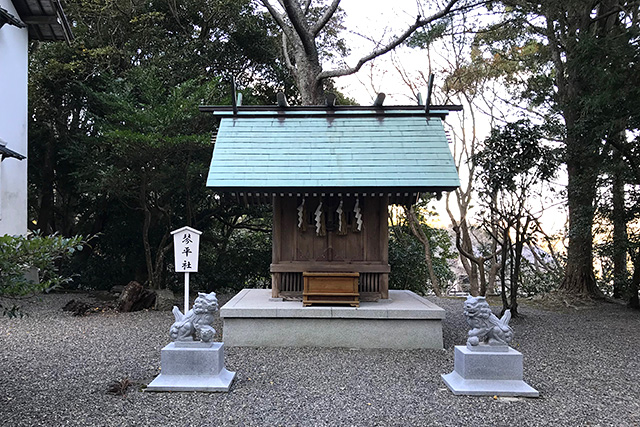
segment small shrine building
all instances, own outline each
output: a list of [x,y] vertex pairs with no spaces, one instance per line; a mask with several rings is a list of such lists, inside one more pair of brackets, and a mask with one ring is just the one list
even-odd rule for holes
[[413,205],[421,193],[436,193],[455,190],[460,184],[443,125],[450,110],[459,110],[460,106],[301,106],[235,106],[201,106],[200,110],[221,118],[206,186],[242,204],[270,204],[273,210],[272,298],[301,299],[306,276],[354,280],[361,302],[388,298],[388,281],[390,270],[388,259],[388,205]]

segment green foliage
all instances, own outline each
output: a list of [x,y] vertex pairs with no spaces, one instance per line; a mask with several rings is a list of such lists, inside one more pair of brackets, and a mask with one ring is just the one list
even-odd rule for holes
[[6,307],[1,304],[0,305],[0,310],[2,310],[2,315],[7,317],[11,319],[12,318],[16,318],[20,317],[21,318],[25,316],[25,314],[21,309],[21,307],[13,303],[10,307]]
[[[321,59],[326,60],[340,60],[349,55],[350,51],[345,39],[341,37],[346,28],[344,25],[344,20],[346,16],[345,12],[339,7],[338,8],[328,23],[321,32],[317,35],[315,40],[319,53]],[[311,6],[307,18],[311,22],[317,22],[325,12],[326,8],[322,6]]]
[[535,273],[528,267],[524,266],[521,272],[520,285],[518,288],[519,295],[526,297],[530,297],[536,295],[542,295],[558,289],[561,280],[555,274],[547,272],[543,273]]
[[[191,0],[175,5],[163,2],[89,0],[69,4],[65,10],[74,22],[74,44],[32,44],[30,59],[30,100],[31,116],[29,150],[30,214],[34,227],[49,233],[97,235],[89,249],[73,259],[67,271],[83,271],[72,285],[100,289],[137,280],[160,288],[179,282],[168,261],[172,243],[169,232],[186,224],[215,236],[215,244],[203,242],[202,257],[221,261],[198,276],[209,287],[222,282],[239,286],[250,280],[242,271],[251,269],[248,265],[236,268],[229,263],[244,261],[254,255],[246,252],[235,258],[224,253],[229,247],[239,254],[255,240],[262,242],[264,235],[238,237],[234,234],[244,226],[237,218],[257,218],[253,213],[229,211],[205,185],[212,148],[211,135],[218,123],[198,110],[200,104],[231,104],[229,77],[234,75],[244,94],[244,104],[273,102],[276,90],[292,87],[277,57],[281,46],[269,20],[249,0]],[[261,243],[255,249],[263,256]],[[231,277],[219,281],[218,275]]]
[[447,30],[451,27],[451,18],[445,17],[428,26],[414,32],[406,41],[406,45],[412,48],[428,49],[434,42],[442,38]]
[[536,107],[537,111],[555,118],[553,114],[548,113],[555,113],[554,86],[555,71],[550,66],[552,59],[548,43],[537,27],[531,24],[532,17],[513,8],[498,8],[493,10],[499,18],[499,22],[491,24],[478,33],[474,39],[471,56],[471,61],[467,68],[477,71],[489,78],[503,81],[513,100],[521,100],[531,107]]
[[[413,235],[407,225],[403,224],[391,227],[389,241],[389,263],[391,267],[391,272],[389,276],[389,288],[394,289],[407,289],[423,295],[432,292],[427,264],[425,258],[424,248],[420,241]],[[432,258],[434,271],[441,284],[445,284],[454,279],[454,275],[449,267],[449,261],[457,257],[453,250],[450,238],[446,230],[435,228],[422,224],[423,229],[429,240],[433,254]]]
[[[513,314],[517,316],[517,296],[522,293],[520,288],[523,283],[524,266],[527,262],[523,255],[526,245],[536,251],[536,237],[541,231],[538,218],[541,206],[534,206],[534,200],[541,200],[541,194],[555,175],[558,167],[560,155],[559,150],[549,147],[544,140],[544,127],[531,124],[528,120],[521,120],[493,129],[490,136],[485,140],[483,148],[470,159],[481,169],[479,192],[483,197],[482,203],[485,208],[481,216],[484,229],[488,232],[493,242],[492,246],[500,260],[499,278],[501,283],[503,304],[503,309],[511,309]],[[529,283],[529,290],[546,286],[540,283]],[[510,302],[506,301],[508,292]]]
[[[27,237],[5,235],[0,237],[0,297],[19,297],[38,292],[52,290],[70,281],[70,277],[59,273],[59,263],[70,258],[75,252],[83,249],[84,242],[82,236],[67,238],[58,235],[44,236],[37,234],[32,234]],[[11,317],[22,316],[19,306],[5,307],[0,304],[0,308],[4,315]],[[35,270],[39,277],[39,281],[29,279],[25,274],[31,269]]]
[[545,264],[541,266],[531,262],[527,258],[523,258],[520,275],[519,277],[520,281],[518,289],[519,296],[530,297],[536,295],[545,294],[557,289],[561,283],[564,273],[564,265],[565,259],[558,255],[561,259],[554,259],[553,255],[545,254],[541,254],[541,259]]
[[[607,157],[612,148],[622,154],[629,166],[637,170],[635,182],[640,183],[640,168],[633,165],[640,163],[634,153],[636,142],[627,137],[619,138],[620,133],[638,131],[637,117],[640,110],[640,27],[637,20],[638,4],[631,2],[613,3],[600,1],[592,2],[571,1],[559,2],[549,0],[540,2],[522,2],[494,3],[494,10],[501,12],[500,21],[477,38],[484,57],[510,58],[516,72],[506,74],[504,79],[518,103],[530,108],[547,121],[561,124],[563,128],[557,135],[565,145],[563,157],[568,173],[567,200],[569,208],[569,239],[566,275],[562,285],[564,291],[599,296],[593,273],[593,246],[594,204],[599,174],[608,173]],[[537,45],[537,49],[526,49]],[[511,55],[520,52],[525,55]]]
[[[58,235],[46,236],[32,234],[28,237],[4,235],[0,237],[0,295],[13,297],[26,295],[35,292],[51,290],[72,279],[58,275],[58,261],[67,259],[77,251],[82,251],[84,243],[82,236],[67,238]],[[25,275],[26,270],[34,268],[39,272],[39,283],[29,281]]]
[[501,191],[508,192],[522,191],[522,179],[525,175],[528,182],[548,181],[553,178],[559,165],[560,151],[545,146],[543,142],[544,133],[543,128],[523,119],[515,122],[509,123],[504,126],[492,129],[490,136],[485,140],[483,149],[470,159],[473,163],[482,168],[484,172],[481,176],[484,191],[488,194],[493,194]]
[[270,267],[271,261],[271,234],[266,232],[250,231],[243,228],[232,234],[228,242],[225,250],[223,251],[203,246],[203,255],[200,261],[200,273],[202,277],[214,278],[214,281],[205,282],[200,285],[200,289],[210,291],[223,288],[237,290],[245,288],[265,288],[271,285]]

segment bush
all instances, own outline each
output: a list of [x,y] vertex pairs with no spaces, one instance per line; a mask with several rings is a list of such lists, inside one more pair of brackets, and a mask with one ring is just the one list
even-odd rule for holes
[[257,231],[241,230],[236,230],[229,240],[224,250],[213,248],[205,243],[200,254],[200,274],[195,279],[203,281],[198,289],[209,292],[224,289],[239,290],[245,288],[264,288],[271,285],[270,265],[272,257],[271,240],[271,234]]
[[[392,228],[390,233],[389,248],[389,263],[391,267],[391,272],[389,276],[389,289],[405,289],[424,295],[432,292],[432,287],[425,258],[423,245],[411,233],[408,227],[403,225]],[[454,278],[447,261],[455,257],[452,252],[451,243],[446,231],[432,228],[425,226],[426,234],[430,240],[432,252],[432,259],[434,271],[441,284],[445,284]]]
[[[59,262],[70,257],[73,253],[82,249],[84,243],[82,235],[69,238],[65,238],[57,235],[43,236],[36,233],[28,236],[0,236],[0,297],[19,297],[38,292],[51,290],[71,280],[69,276],[64,276],[59,273]],[[0,305],[4,315],[12,316],[20,315],[19,308],[15,306],[8,308]],[[25,274],[31,269],[35,269],[38,273],[39,280],[29,280]]]
[[535,295],[545,294],[557,289],[562,280],[563,269],[559,269],[547,271],[537,269],[525,259],[522,266],[520,278],[520,286],[517,294],[527,297]]

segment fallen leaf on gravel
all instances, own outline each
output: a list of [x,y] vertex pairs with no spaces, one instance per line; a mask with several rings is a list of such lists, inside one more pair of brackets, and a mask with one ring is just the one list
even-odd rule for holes
[[113,394],[125,397],[128,389],[133,383],[127,378],[115,382],[109,385],[108,390],[107,388],[107,393]]

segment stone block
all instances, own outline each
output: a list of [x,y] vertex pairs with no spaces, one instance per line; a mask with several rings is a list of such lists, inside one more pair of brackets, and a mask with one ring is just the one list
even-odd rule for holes
[[454,395],[496,396],[511,397],[539,397],[539,392],[522,380],[472,380],[464,379],[454,371],[441,377]]
[[507,352],[503,352],[473,351],[465,346],[455,346],[454,362],[455,370],[462,377],[466,379],[509,380],[522,380],[523,366],[523,359],[521,353],[509,347]]
[[442,348],[442,329],[440,320],[410,319],[315,318],[307,317],[303,318],[263,318],[258,322],[245,318],[226,318],[223,331],[225,343],[231,346],[270,347],[323,347],[407,349]]
[[389,290],[390,299],[373,302],[361,302],[359,308],[332,305],[303,307],[301,301],[273,301],[270,290],[256,289],[244,289],[220,309],[220,316],[224,321],[224,342],[228,346],[287,347],[311,346],[316,347],[380,348],[410,349],[431,348],[442,348],[442,330],[441,321],[445,316],[444,310],[427,300],[409,291]]
[[180,302],[176,300],[174,293],[168,289],[164,289],[162,290],[156,290],[155,310],[160,311],[172,311],[173,306]]
[[363,303],[360,308],[348,307],[331,307],[331,317],[336,318],[353,318],[382,319],[386,319],[388,316],[388,310],[382,309],[376,309],[368,307],[362,307]]
[[277,317],[282,318],[332,318],[332,306],[310,306],[308,307],[298,307],[283,309],[278,309]]
[[475,352],[509,352],[510,347],[507,345],[492,345],[482,344],[473,346],[467,343],[467,347],[470,351]]
[[220,391],[228,391],[235,374],[227,370],[224,365],[224,343],[215,343],[195,342],[191,343],[173,342],[163,348],[161,352],[161,374],[149,384],[146,390],[153,391],[203,391],[207,392]]
[[452,392],[457,395],[484,395],[538,397],[539,393],[523,381],[523,359],[521,353],[511,348],[507,352],[501,351],[492,352],[488,351],[475,351],[463,346],[456,346],[454,357],[454,371],[441,377]]

